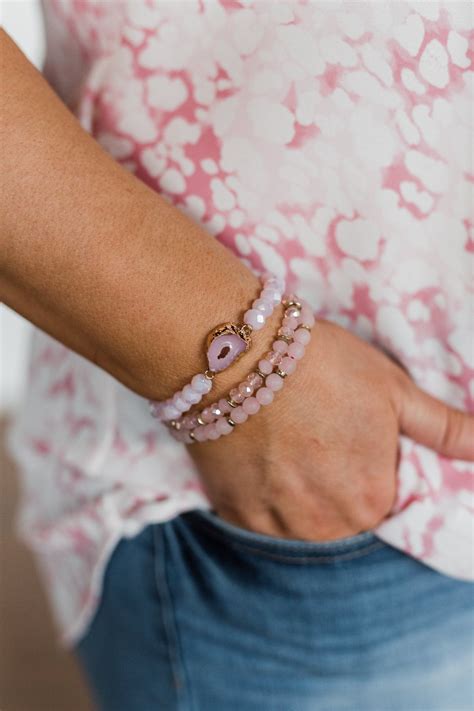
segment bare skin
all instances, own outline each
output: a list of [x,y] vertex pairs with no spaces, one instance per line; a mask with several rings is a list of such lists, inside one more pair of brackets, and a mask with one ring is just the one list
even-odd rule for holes
[[[242,263],[196,223],[115,163],[85,132],[4,32],[0,32],[1,83],[0,128],[2,150],[0,236],[0,299],[41,328],[104,369],[141,396],[160,399],[168,396],[204,368],[203,345],[207,333],[218,323],[237,319],[259,291],[259,281]],[[474,418],[424,394],[389,357],[341,328],[321,320],[314,328],[312,341],[301,364],[273,404],[225,438],[190,448],[211,500],[219,515],[248,529],[274,535],[311,540],[336,538],[372,528],[389,513],[395,496],[398,440],[400,432],[447,456],[474,461]],[[221,396],[253,367],[256,359],[269,345],[281,314],[277,308],[265,329],[255,334],[253,349],[220,377],[212,397]]]

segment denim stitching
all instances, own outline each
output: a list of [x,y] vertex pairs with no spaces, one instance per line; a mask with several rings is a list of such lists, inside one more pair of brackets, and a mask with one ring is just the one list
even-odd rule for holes
[[[178,709],[185,711],[186,707],[187,686],[185,677],[184,668],[179,642],[179,638],[166,569],[165,553],[158,550],[159,546],[164,550],[163,539],[163,530],[161,526],[153,526],[153,536],[155,559],[154,563],[155,583],[160,602],[160,609],[167,642],[170,665],[171,666]],[[159,535],[162,541],[157,540]]]
[[[233,546],[254,554],[271,559],[289,563],[298,564],[312,563],[316,564],[350,560],[351,559],[361,557],[386,546],[383,541],[377,541],[353,551],[322,555],[300,555],[305,546],[298,547],[295,541],[295,555],[285,555],[272,552],[262,547],[258,544],[246,544],[233,537],[231,532],[227,535],[222,529],[213,529],[206,521],[198,520],[193,524],[203,528],[212,536],[224,542],[230,543]],[[272,541],[271,545],[277,548],[279,543]],[[341,551],[351,543],[341,545]]]

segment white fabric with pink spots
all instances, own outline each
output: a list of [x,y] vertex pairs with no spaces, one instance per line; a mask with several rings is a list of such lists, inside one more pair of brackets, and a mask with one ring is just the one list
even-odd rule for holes
[[[252,267],[268,269],[286,277],[289,287],[310,301],[316,311],[397,356],[421,387],[459,408],[473,410],[474,384],[472,285],[474,244],[472,136],[473,76],[473,15],[469,2],[197,2],[114,2],[45,0],[48,51],[45,73],[65,102],[75,110],[83,125],[120,163],[191,216]],[[20,527],[40,560],[64,641],[71,644],[81,635],[94,612],[107,559],[119,539],[192,508],[209,506],[186,450],[149,416],[147,403],[94,366],[37,330],[34,339],[27,401],[11,432],[11,444],[25,479]],[[402,438],[398,498],[392,516],[376,531],[384,540],[437,569],[457,578],[472,579],[473,469],[466,463],[449,460]]]

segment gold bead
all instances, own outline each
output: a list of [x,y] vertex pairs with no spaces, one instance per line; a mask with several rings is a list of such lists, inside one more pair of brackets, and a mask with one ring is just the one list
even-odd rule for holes
[[291,344],[293,341],[293,339],[294,338],[283,335],[278,335],[278,340],[281,340],[288,344]]
[[189,434],[190,439],[194,441],[198,441],[195,438],[195,436],[193,430],[190,430],[188,434]]
[[265,380],[265,379],[267,376],[263,373],[262,372],[259,368],[255,368],[255,370],[254,372]]
[[216,374],[215,371],[213,371],[209,369],[207,369],[204,373],[205,377],[210,380],[213,380]]
[[233,401],[230,397],[226,399],[226,401],[229,405],[230,407],[235,408],[239,405]]
[[233,427],[237,426],[236,425],[236,423],[230,418],[232,417],[228,417],[226,418],[228,423]]
[[302,308],[302,304],[296,300],[286,299],[285,298],[282,302],[286,309],[287,308],[291,306],[294,306],[300,309]]
[[287,377],[287,373],[286,373],[278,368],[275,371],[277,375],[278,375],[283,379]]
[[202,418],[200,413],[197,417],[197,420],[200,425],[204,425],[206,424],[204,420]]
[[301,324],[303,325],[298,326],[298,328],[302,328],[308,331],[309,332],[311,332],[311,327],[305,324]]

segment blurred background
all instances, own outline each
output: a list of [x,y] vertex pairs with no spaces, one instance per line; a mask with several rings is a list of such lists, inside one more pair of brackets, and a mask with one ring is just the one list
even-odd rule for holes
[[[5,434],[9,421],[21,403],[24,390],[31,325],[0,303],[0,711],[93,711],[84,683],[72,656],[58,646],[49,610],[32,557],[15,535],[15,513],[19,492],[18,477],[5,449]],[[0,0],[0,24],[39,69],[44,57],[44,38],[39,0]]]

